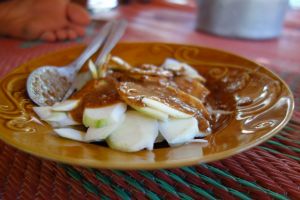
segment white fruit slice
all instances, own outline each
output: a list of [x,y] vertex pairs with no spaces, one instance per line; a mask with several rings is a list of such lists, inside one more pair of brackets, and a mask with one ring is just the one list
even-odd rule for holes
[[50,106],[46,106],[44,107],[33,107],[34,112],[38,115],[40,119],[44,120],[46,118],[50,117],[52,113],[51,107]]
[[64,112],[52,112],[52,113],[49,117],[42,119],[45,121],[51,125],[51,126],[56,127],[62,127],[74,125],[78,125],[79,123],[73,120],[71,116]]
[[97,67],[96,66],[94,62],[90,59],[88,63],[88,66],[93,78],[93,79],[97,79],[98,77]]
[[125,118],[125,114],[124,116],[123,114],[119,121],[113,124],[108,125],[100,128],[88,128],[87,132],[84,138],[84,141],[88,142],[95,141],[100,141],[104,140],[114,131],[122,124]]
[[185,75],[186,75],[192,78],[196,78],[200,80],[201,81],[205,82],[206,81],[205,78],[200,75],[194,68],[187,64],[186,63],[182,63],[176,60],[171,58],[167,58],[163,64],[162,65],[163,68],[171,70],[178,71],[183,68],[185,71]]
[[126,110],[127,106],[126,104],[122,103],[118,103],[113,105],[99,108],[85,108],[83,115],[83,123],[86,127],[99,128],[105,126],[109,124],[115,123],[119,120]]
[[176,146],[190,142],[199,132],[198,127],[198,121],[193,116],[192,118],[184,119],[169,119],[168,121],[159,123],[159,130],[162,135],[166,140],[170,146]]
[[119,57],[115,56],[112,56],[111,59],[112,63],[110,64],[110,68],[115,69],[124,70],[128,70],[134,67],[131,66],[131,65]]
[[162,112],[158,110],[150,108],[151,107],[142,107],[134,106],[134,109],[141,113],[153,118],[156,119],[160,120],[165,121],[168,119],[168,114]]
[[166,105],[165,104],[155,100],[148,98],[143,98],[142,101],[145,104],[151,108],[152,108],[167,114],[175,118],[189,118],[193,116],[193,115],[188,114],[175,109]]
[[83,140],[85,133],[81,131],[71,128],[60,128],[58,129],[54,129],[54,130],[59,136],[70,139],[78,141],[83,141]]
[[54,111],[70,111],[76,108],[79,104],[80,100],[66,100],[62,102],[58,102],[53,105],[51,109]]
[[43,119],[43,120],[51,122],[58,122],[66,119],[67,117],[68,119],[68,115],[64,112],[52,112],[51,115],[46,118]]
[[157,120],[153,119],[141,114],[136,111],[127,111],[124,122],[110,135],[106,141],[111,148],[127,152],[135,152],[144,149],[153,150],[153,145],[158,134],[158,124]]

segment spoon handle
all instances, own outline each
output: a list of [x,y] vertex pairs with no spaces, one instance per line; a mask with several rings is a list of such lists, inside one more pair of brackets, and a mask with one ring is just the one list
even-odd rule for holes
[[100,47],[106,38],[108,34],[109,34],[113,24],[112,20],[111,22],[106,23],[102,29],[99,32],[96,37],[92,40],[88,46],[84,51],[76,60],[72,62],[71,66],[73,66],[74,71],[74,75],[81,69],[83,65]]

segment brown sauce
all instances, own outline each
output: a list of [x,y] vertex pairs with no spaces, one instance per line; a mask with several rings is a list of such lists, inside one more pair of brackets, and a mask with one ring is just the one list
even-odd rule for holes
[[82,119],[84,108],[94,108],[101,107],[113,104],[121,101],[119,97],[118,93],[114,86],[113,87],[114,83],[112,80],[108,79],[102,79],[98,80],[92,80],[87,83],[82,89],[72,95],[71,99],[80,99],[80,103],[78,107],[71,111],[70,113],[74,120],[78,122],[82,122]]
[[90,108],[107,106],[122,101],[133,107],[138,107],[145,106],[142,102],[143,97],[147,97],[159,101],[173,108],[189,114],[193,114],[197,119],[199,123],[199,129],[204,132],[215,132],[221,129],[229,123],[235,113],[223,114],[210,113],[207,109],[208,107],[212,110],[235,111],[236,103],[233,96],[232,85],[235,84],[233,75],[228,81],[212,79],[208,73],[201,74],[208,80],[204,86],[199,80],[188,78],[177,73],[170,75],[170,71],[167,72],[151,65],[143,65],[143,67],[125,72],[112,71],[107,74],[107,78],[98,80],[93,80],[89,82],[79,91],[70,98],[75,99],[81,99],[80,105],[75,109],[71,111],[71,115],[76,121],[81,122],[84,108],[88,107]]
[[191,78],[179,76],[176,77],[175,76],[172,82],[173,82],[174,87],[178,88],[183,91],[187,93],[196,97],[202,101],[205,101],[205,99],[210,92],[199,80]]

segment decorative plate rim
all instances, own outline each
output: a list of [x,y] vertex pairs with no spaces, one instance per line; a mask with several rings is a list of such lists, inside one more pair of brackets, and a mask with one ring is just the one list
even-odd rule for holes
[[[193,159],[182,159],[178,160],[166,161],[141,162],[137,162],[132,165],[120,165],[120,162],[111,161],[103,162],[99,166],[99,161],[89,160],[88,165],[85,160],[86,159],[70,158],[60,155],[56,155],[55,157],[50,153],[44,154],[34,151],[34,149],[25,145],[12,142],[4,137],[2,133],[0,133],[0,139],[6,143],[20,150],[33,155],[41,158],[55,161],[67,164],[85,166],[83,167],[105,168],[127,170],[138,170],[146,169],[148,170],[152,169],[165,168],[172,168],[195,165],[196,164],[210,162],[226,158],[250,149],[264,142],[272,137],[282,129],[289,122],[292,117],[295,105],[293,94],[286,82],[279,77],[276,73],[258,63],[240,55],[233,53],[220,49],[203,46],[175,43],[151,42],[121,42],[121,44],[131,44],[135,45],[142,44],[157,45],[161,44],[168,45],[174,45],[194,47],[199,48],[203,48],[231,55],[251,62],[264,69],[278,80],[284,87],[287,91],[287,96],[289,96],[291,100],[290,105],[286,111],[286,115],[280,124],[279,124],[272,130],[260,137],[244,145],[242,145],[220,152]],[[15,73],[19,69],[24,67],[27,63],[31,63],[37,60],[45,58],[55,54],[84,46],[83,44],[78,45],[49,52],[45,54],[26,61],[3,76],[2,76],[0,80],[2,85],[2,81],[10,75]]]

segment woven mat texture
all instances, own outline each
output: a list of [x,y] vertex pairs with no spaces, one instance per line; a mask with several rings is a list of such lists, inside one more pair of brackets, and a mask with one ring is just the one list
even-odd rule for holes
[[[101,170],[70,166],[48,161],[29,155],[7,145],[0,141],[0,199],[10,200],[17,199],[105,199],[175,199],[264,199],[300,199],[300,77],[300,73],[290,73],[282,67],[282,71],[278,66],[273,68],[290,86],[295,96],[296,108],[292,119],[284,129],[274,137],[261,145],[227,159],[205,164],[168,170],[136,171]],[[2,76],[12,69],[25,61],[48,52],[76,45],[72,43],[52,44],[42,44],[38,42],[28,42],[22,43],[14,40],[0,39],[0,72]]]

